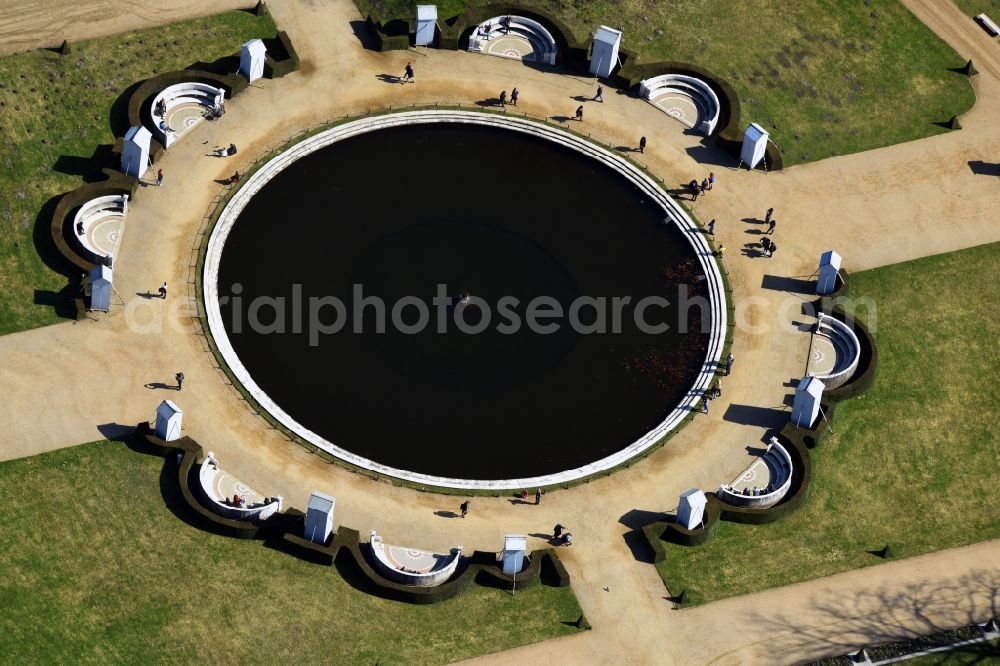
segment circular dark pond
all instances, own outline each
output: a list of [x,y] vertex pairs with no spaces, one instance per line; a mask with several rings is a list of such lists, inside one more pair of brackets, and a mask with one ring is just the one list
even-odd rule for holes
[[[706,296],[700,266],[690,243],[632,183],[598,162],[546,140],[485,126],[427,124],[378,130],[340,141],[302,158],[270,180],[246,205],[226,240],[217,274],[221,315],[233,349],[257,385],[296,422],[336,446],[382,465],[433,476],[478,480],[535,477],[577,468],[620,451],[658,425],[685,397],[703,364],[709,338],[696,306],[689,309],[689,331],[680,330],[680,297]],[[643,311],[644,327],[636,325],[637,303],[650,296],[662,297]],[[666,333],[643,330],[666,323]]]

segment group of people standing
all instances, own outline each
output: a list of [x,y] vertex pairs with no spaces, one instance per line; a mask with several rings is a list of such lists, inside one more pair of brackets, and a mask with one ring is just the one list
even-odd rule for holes
[[[518,101],[520,93],[517,87],[514,87],[510,94],[509,100],[513,106],[517,106]],[[501,107],[505,108],[508,100],[507,91],[505,90],[500,93],[499,99],[499,103]]]
[[688,191],[691,196],[691,201],[696,201],[699,195],[705,194],[713,189],[716,179],[714,172],[710,172],[707,178],[703,178],[700,182],[696,179],[692,179],[688,185]]
[[760,240],[760,245],[766,257],[772,257],[777,247],[770,237],[774,233],[776,226],[776,221],[773,216],[773,208],[769,208],[766,212],[764,221],[767,225],[767,229]]

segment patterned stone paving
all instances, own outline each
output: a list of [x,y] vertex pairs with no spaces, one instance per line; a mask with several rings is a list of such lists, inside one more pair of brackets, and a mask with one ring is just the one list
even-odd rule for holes
[[746,488],[766,488],[770,480],[770,472],[766,464],[762,459],[758,458],[730,485],[734,491],[741,492]]
[[192,103],[179,106],[169,111],[166,119],[166,123],[173,131],[175,140],[180,138],[199,123],[204,120],[204,115],[205,107],[199,104]]
[[673,93],[667,93],[656,98],[652,103],[667,114],[689,127],[695,127],[699,121],[699,112],[697,107],[690,97]]
[[237,479],[230,474],[220,469],[212,479],[211,487],[211,491],[216,498],[231,498],[235,493],[246,499],[246,506],[250,506],[264,502],[265,498]]
[[537,56],[528,38],[512,33],[510,34],[491,38],[487,44],[483,52],[492,55],[525,61],[533,62],[537,61]]
[[101,255],[117,256],[123,229],[124,218],[117,215],[108,217],[93,224],[87,229],[86,238],[88,246]]
[[807,374],[812,375],[821,375],[828,374],[833,371],[837,361],[837,354],[832,342],[827,336],[812,334],[810,350],[807,365]]

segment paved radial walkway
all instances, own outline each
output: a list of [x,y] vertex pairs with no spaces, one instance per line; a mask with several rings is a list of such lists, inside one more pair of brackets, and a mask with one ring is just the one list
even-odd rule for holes
[[[98,439],[152,417],[157,402],[170,397],[186,409],[185,431],[216,452],[222,467],[254,489],[303,508],[310,490],[323,490],[338,497],[338,521],[363,531],[374,527],[389,540],[435,551],[460,542],[468,549],[498,550],[504,533],[546,534],[557,521],[569,526],[578,540],[562,553],[593,631],[485,659],[511,663],[561,658],[581,663],[771,663],[806,658],[881,636],[886,627],[863,618],[890,618],[897,629],[956,622],[980,596],[965,593],[968,581],[1000,578],[999,544],[992,542],[876,567],[682,611],[672,611],[654,567],[637,561],[622,538],[631,513],[673,510],[680,492],[696,485],[708,489],[733,479],[751,461],[744,450],[787,419],[786,382],[804,373],[809,337],[791,325],[806,294],[781,291],[813,273],[820,252],[834,248],[851,272],[1000,239],[1000,222],[995,210],[1000,179],[974,174],[968,161],[1000,161],[1000,66],[994,45],[976,35],[977,26],[931,1],[906,3],[984,72],[975,81],[979,101],[958,132],[857,155],[826,160],[767,175],[733,170],[731,157],[703,147],[661,111],[638,99],[606,92],[604,104],[586,103],[586,122],[572,125],[611,146],[633,146],[644,133],[650,142],[640,159],[672,187],[715,171],[719,183],[693,206],[701,220],[716,219],[738,303],[734,371],[708,417],[701,416],[650,458],[612,477],[544,497],[541,507],[514,505],[506,499],[475,499],[466,521],[437,517],[434,511],[457,510],[457,500],[405,490],[349,473],[288,442],[248,408],[218,369],[184,299],[193,295],[194,246],[206,210],[221,188],[216,182],[286,137],[323,121],[390,105],[475,103],[517,86],[522,94],[518,111],[537,117],[572,116],[579,96],[593,96],[594,81],[482,55],[421,49],[380,54],[361,49],[351,25],[361,19],[350,0],[276,1],[269,3],[277,23],[291,35],[303,59],[301,71],[278,81],[260,81],[232,102],[222,120],[194,127],[163,159],[164,186],[140,190],[130,205],[128,233],[124,235],[115,283],[125,303],[110,316],[0,337],[0,391],[7,397],[5,430],[0,435],[0,460],[18,457]],[[771,205],[777,210],[779,251],[773,259],[747,258],[738,251],[758,227],[741,220],[758,217]],[[203,145],[239,145],[239,156],[224,160],[203,157]],[[408,60],[416,69],[416,85],[386,84],[384,74],[399,75]],[[168,300],[143,298],[165,280],[171,285]],[[105,2],[78,2],[74,11],[101,14]],[[178,370],[187,376],[182,393],[165,389]],[[950,594],[924,595],[935,588],[953,590]],[[8,3],[8,16],[25,3]]]

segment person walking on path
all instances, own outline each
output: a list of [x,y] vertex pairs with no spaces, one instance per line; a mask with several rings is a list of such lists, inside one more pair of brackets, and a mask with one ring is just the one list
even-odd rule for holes
[[702,413],[707,415],[709,412],[709,407],[708,405],[709,401],[708,399],[704,399],[702,403]]
[[761,245],[763,249],[766,254],[766,256],[770,257],[772,251],[773,245],[769,238],[765,237],[761,239]]
[[774,208],[768,208],[766,212],[764,223],[768,223],[771,221]]
[[514,87],[511,93],[510,97],[512,105],[517,106],[519,94],[518,88]]
[[470,500],[465,500],[460,506],[461,516],[464,520],[468,512],[470,504]]
[[237,171],[232,175],[230,176],[228,181],[229,185],[234,185],[238,183],[240,179],[240,175],[238,171]]
[[592,100],[603,103],[604,102],[603,97],[603,85],[598,85],[597,91],[595,96]]
[[182,371],[175,374],[175,379],[177,383],[177,389],[175,390],[181,391],[182,387],[185,377]]
[[689,183],[688,188],[692,198],[692,201],[696,201],[698,197],[699,193],[699,188],[698,184],[696,180],[693,180]]
[[768,223],[768,228],[766,232],[766,234],[771,234],[774,232],[776,225],[776,221],[775,219],[771,219]]
[[716,179],[714,175],[714,172],[710,172],[708,180],[708,189],[710,192],[713,188],[716,181]]
[[734,361],[734,355],[730,352],[727,356],[725,364],[725,376],[729,376],[731,372]]
[[701,182],[700,186],[700,190],[703,195],[709,188],[709,184],[707,179],[703,179]]
[[557,523],[553,530],[554,537],[558,539],[562,536],[563,532],[566,528],[561,524]]
[[161,299],[165,299],[167,295],[167,282],[164,282],[158,291],[159,291],[159,295]]
[[410,81],[415,83],[414,72],[412,64],[408,62],[405,67],[404,73],[404,77],[401,79],[401,83],[405,84],[406,82]]
[[721,259],[724,255],[726,248],[724,244],[720,244],[716,252],[716,256]]
[[644,150],[646,146],[647,140],[645,136],[640,137],[639,146],[639,151],[641,154],[644,153]]
[[161,186],[164,178],[163,171],[162,169],[159,169],[157,173],[156,181],[156,185],[157,187]]
[[499,100],[501,107],[505,109],[506,108],[507,94],[506,90],[505,90],[500,93]]
[[713,218],[709,223],[708,225],[707,232],[709,235],[714,236],[714,232],[716,220]]
[[775,243],[771,242],[770,241],[769,248],[769,252],[768,256],[769,258],[773,257],[777,247]]
[[538,488],[537,490],[536,488],[535,499],[535,505],[540,505],[541,497],[542,497],[542,493],[540,488]]
[[577,109],[575,113],[575,116],[577,120],[582,122],[583,120],[583,115],[584,109],[582,105],[580,105]]

